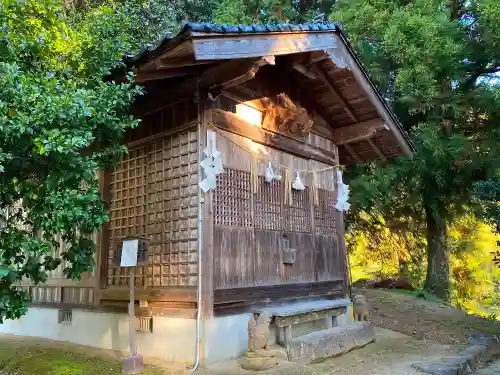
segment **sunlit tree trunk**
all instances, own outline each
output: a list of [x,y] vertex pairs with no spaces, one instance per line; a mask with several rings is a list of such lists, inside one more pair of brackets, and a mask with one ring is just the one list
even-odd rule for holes
[[450,273],[449,254],[446,237],[447,233],[447,226],[444,218],[428,206],[425,206],[427,230],[427,258],[428,262],[425,289],[436,296],[448,301],[450,294]]

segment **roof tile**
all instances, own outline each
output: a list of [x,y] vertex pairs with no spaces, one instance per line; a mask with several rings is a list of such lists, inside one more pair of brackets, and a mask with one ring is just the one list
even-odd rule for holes
[[156,46],[148,45],[143,46],[138,54],[134,55],[126,54],[123,61],[128,65],[139,65],[162,52],[177,41],[188,35],[190,31],[195,32],[216,33],[240,33],[244,34],[251,33],[278,32],[314,31],[339,30],[339,25],[332,23],[309,23],[301,24],[279,23],[260,25],[256,24],[246,25],[233,25],[206,23],[185,23],[177,35],[173,36],[169,33],[165,34],[162,40],[159,41]]

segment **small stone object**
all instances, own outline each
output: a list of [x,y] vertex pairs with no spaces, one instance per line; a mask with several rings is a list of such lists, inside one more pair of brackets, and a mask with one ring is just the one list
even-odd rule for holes
[[364,295],[356,295],[353,299],[353,307],[355,320],[360,321],[368,321],[369,315],[369,306],[367,301]]
[[245,355],[241,363],[241,367],[246,370],[257,371],[267,370],[278,365],[278,357],[282,357],[278,351],[273,350],[269,350],[269,324],[272,317],[265,311],[258,316],[257,321],[253,316],[248,323],[248,344],[249,350]]
[[250,352],[255,352],[260,349],[268,349],[269,333],[269,325],[271,318],[269,314],[264,311],[259,316],[256,321],[253,317],[249,320],[248,327],[248,347]]
[[270,369],[278,365],[278,360],[274,357],[245,357],[241,363],[241,367],[246,370],[255,371],[262,371]]

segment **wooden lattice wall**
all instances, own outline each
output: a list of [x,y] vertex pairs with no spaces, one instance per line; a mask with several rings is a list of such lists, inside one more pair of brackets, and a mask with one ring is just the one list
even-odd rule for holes
[[106,282],[107,287],[124,286],[128,284],[128,270],[113,264],[119,241],[128,236],[141,236],[149,239],[149,264],[136,271],[135,285],[146,287],[196,286],[197,271],[198,159],[197,129],[195,124],[188,130],[159,136],[149,141],[130,148],[117,169],[111,173],[109,189],[111,193],[110,216]]
[[[344,279],[346,275],[346,259],[343,238],[344,233],[341,215],[334,207],[336,196],[336,169],[331,169],[317,174],[318,204],[314,204],[314,197],[312,189],[312,173],[299,173],[307,189],[300,191],[292,190],[290,202],[285,197],[284,168],[273,165],[274,171],[282,176],[282,181],[266,182],[264,176],[269,160],[286,167],[311,171],[330,167],[323,163],[298,157],[272,148],[254,143],[243,137],[218,129],[217,145],[223,156],[223,161],[226,172],[217,177],[217,186],[214,192],[214,286],[216,290],[293,283],[320,282]],[[308,140],[310,144],[335,153],[336,147],[333,142],[312,133]],[[296,249],[297,258],[295,264],[283,264],[283,251],[286,246]],[[252,192],[253,171],[251,154],[248,150],[260,156],[257,162],[257,183]],[[291,179],[295,179],[296,173],[292,172]]]

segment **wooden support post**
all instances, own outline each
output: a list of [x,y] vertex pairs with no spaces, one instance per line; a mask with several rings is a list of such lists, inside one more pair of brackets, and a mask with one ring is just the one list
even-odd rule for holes
[[286,348],[291,341],[292,339],[292,326],[290,325],[283,327],[283,344],[285,348]]
[[134,292],[135,286],[134,273],[135,267],[130,267],[129,283],[130,295],[130,300],[128,308],[129,318],[129,348],[130,356],[135,356],[137,353],[136,341],[135,320],[135,301]]
[[137,353],[136,338],[135,303],[135,298],[134,294],[135,282],[134,278],[135,276],[135,267],[130,267],[129,284],[130,295],[130,299],[128,308],[129,322],[129,356],[124,358],[123,367],[122,373],[127,374],[139,374],[144,370],[144,366],[143,357]]

